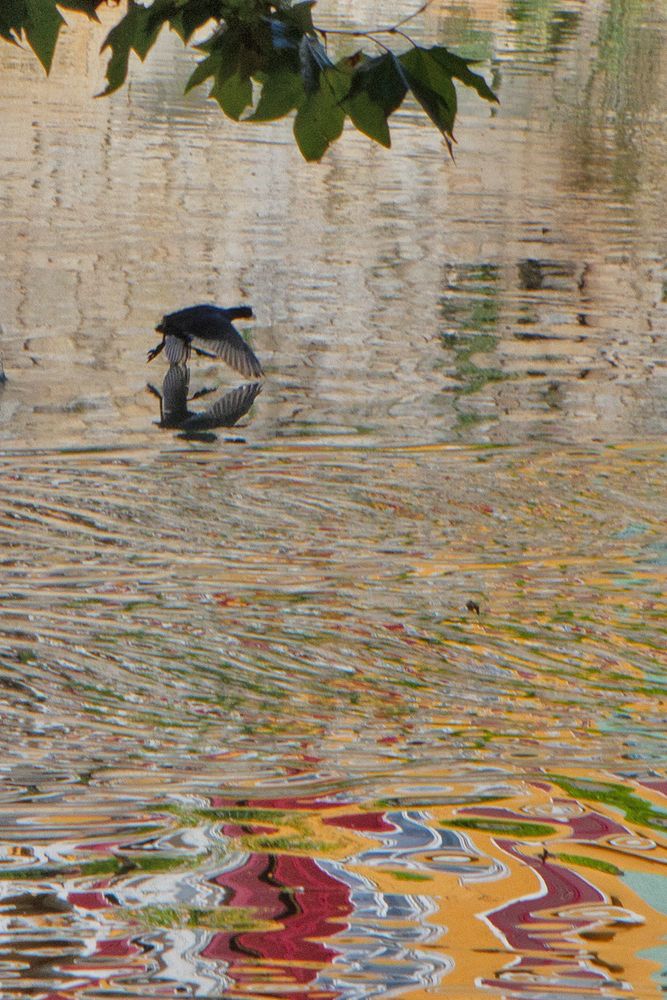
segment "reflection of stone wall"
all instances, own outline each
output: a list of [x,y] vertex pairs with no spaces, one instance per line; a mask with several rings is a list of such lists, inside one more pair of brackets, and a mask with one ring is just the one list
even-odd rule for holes
[[[469,22],[492,41],[492,70],[502,102],[494,114],[473,95],[462,94],[456,166],[448,161],[437,134],[409,103],[395,118],[391,153],[350,132],[316,167],[302,163],[287,122],[259,127],[234,125],[206,100],[205,89],[181,95],[193,59],[167,34],[143,67],[133,58],[129,86],[109,99],[90,99],[101,87],[100,41],[105,32],[70,14],[49,80],[31,55],[3,44],[0,49],[7,142],[2,152],[6,203],[2,285],[5,367],[25,373],[15,391],[27,394],[11,432],[17,438],[51,436],[55,412],[66,437],[147,427],[142,361],[155,321],[164,311],[201,300],[251,301],[258,316],[253,343],[273,374],[273,392],[264,396],[260,415],[264,433],[368,428],[396,437],[469,436],[502,440],[554,433],[570,437],[643,435],[663,428],[657,335],[665,319],[661,206],[665,199],[664,149],[646,141],[665,118],[664,32],[632,24],[626,53],[645,75],[623,90],[622,120],[609,94],[615,50],[606,42],[609,25],[607,4],[573,5],[560,35],[549,13],[518,24],[502,4],[488,4],[475,14],[498,20]],[[436,4],[413,27],[420,38],[462,36],[462,6]],[[490,293],[468,277],[478,267],[494,269],[494,319],[475,326],[475,304]],[[330,22],[336,9],[367,24],[383,20],[378,4],[339,4],[321,10]],[[448,324],[446,303],[455,296],[468,325]],[[521,267],[544,269],[545,279],[526,286]],[[649,101],[644,79],[650,65],[655,100]]]
[[[148,934],[141,917],[171,901],[179,903],[172,914],[198,913],[200,922],[222,917],[221,926],[189,933],[166,926],[151,928],[152,956],[159,956],[162,981],[196,984],[201,995],[217,995],[216,987],[272,990],[294,999],[311,986],[327,996],[430,996],[435,989],[471,997],[477,988],[493,986],[508,997],[522,997],[527,983],[556,999],[567,994],[574,979],[591,996],[607,996],[610,990],[650,996],[657,966],[647,949],[658,949],[665,932],[665,918],[647,896],[662,854],[650,827],[629,831],[613,806],[572,799],[547,780],[526,781],[506,775],[457,781],[446,768],[442,775],[445,802],[425,808],[368,809],[353,802],[305,798],[279,802],[261,801],[265,817],[274,811],[273,830],[289,834],[295,814],[311,834],[312,852],[239,849],[260,837],[249,821],[241,829],[213,819],[194,834],[199,848],[211,848],[202,871],[202,857],[177,829],[128,845],[120,830],[96,845],[92,837],[78,847],[79,854],[130,850],[139,871],[120,872],[111,884],[86,891],[75,878],[54,900],[77,920],[88,941],[87,953],[75,940],[70,973],[112,979],[124,973],[109,966],[109,941],[117,960],[136,956],[135,975],[144,968],[145,951],[137,948],[137,934]],[[171,856],[177,851],[181,869],[163,875],[140,871],[145,858]],[[640,786],[641,802],[662,804],[664,796]],[[71,854],[71,840],[52,845],[56,857]],[[54,921],[37,919],[37,935],[46,938]],[[627,874],[613,873],[614,861],[623,863]],[[129,912],[133,923],[122,928]]]

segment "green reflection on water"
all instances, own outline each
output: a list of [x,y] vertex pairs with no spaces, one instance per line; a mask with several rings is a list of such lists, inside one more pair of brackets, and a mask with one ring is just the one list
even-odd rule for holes
[[661,811],[637,796],[633,792],[621,785],[609,783],[576,782],[563,776],[552,774],[548,777],[564,791],[568,793],[572,798],[601,802],[621,810],[627,818],[639,824],[658,829],[667,829],[667,811]]
[[256,919],[251,910],[237,907],[218,907],[214,909],[207,909],[171,906],[149,905],[136,909],[129,909],[122,912],[126,919],[137,921],[149,928],[173,929],[198,928],[216,930],[244,931],[265,929],[272,926],[269,922]]
[[601,871],[607,873],[618,876],[622,876],[624,872],[614,864],[582,855],[578,855],[566,853],[559,853],[552,855],[562,862]]
[[544,824],[502,821],[482,819],[461,819],[447,820],[443,825],[450,827],[456,827],[479,830],[485,832],[502,834],[519,837],[545,837],[554,834],[553,828]]

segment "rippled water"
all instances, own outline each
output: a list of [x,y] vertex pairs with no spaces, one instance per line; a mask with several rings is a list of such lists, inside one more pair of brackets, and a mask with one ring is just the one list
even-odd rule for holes
[[[25,52],[0,48],[0,102],[5,120],[0,353],[8,379],[0,388],[0,994],[4,997],[313,998],[500,996],[515,999],[662,996],[667,976],[667,840],[665,576],[667,250],[664,225],[667,22],[662,4],[649,2],[525,3],[434,4],[415,25],[416,38],[439,39],[481,59],[502,100],[494,113],[463,94],[455,166],[414,107],[399,112],[389,154],[350,132],[318,167],[301,163],[286,122],[255,129],[225,122],[201,93],[180,96],[190,59],[169,38],[112,100],[92,101],[99,82],[98,38],[73,17],[49,81]],[[156,425],[165,364],[143,364],[161,314],[199,300],[253,303],[252,343],[268,373],[262,392],[239,425],[195,441]],[[331,25],[385,22],[385,5],[338,2],[321,11]],[[193,358],[190,389],[230,389],[238,383],[228,368]]]

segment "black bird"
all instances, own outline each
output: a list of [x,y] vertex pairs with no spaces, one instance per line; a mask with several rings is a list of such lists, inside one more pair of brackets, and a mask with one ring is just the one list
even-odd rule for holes
[[215,391],[211,389],[203,389],[188,398],[190,372],[187,366],[179,364],[172,364],[166,374],[163,382],[161,394],[154,386],[148,384],[147,389],[160,400],[160,426],[164,428],[178,429],[187,433],[196,433],[222,427],[230,427],[237,423],[250,409],[262,387],[260,383],[248,383],[228,392],[216,401],[205,411],[195,412],[188,409],[188,401]]
[[[162,342],[148,352],[148,362],[152,360],[164,349],[170,364],[186,364],[192,350],[204,356],[221,358],[246,377],[259,378],[264,374],[258,359],[232,323],[233,319],[253,318],[253,312],[249,306],[239,306],[226,309],[211,305],[196,305],[164,316],[155,329],[162,334]],[[212,353],[193,345],[192,341],[198,341],[211,349]]]

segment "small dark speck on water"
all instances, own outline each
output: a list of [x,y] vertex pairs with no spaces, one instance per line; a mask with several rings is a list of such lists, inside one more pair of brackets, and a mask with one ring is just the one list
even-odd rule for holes
[[471,599],[467,601],[465,606],[468,611],[473,612],[478,615],[480,615],[480,608],[479,604],[475,601]]

